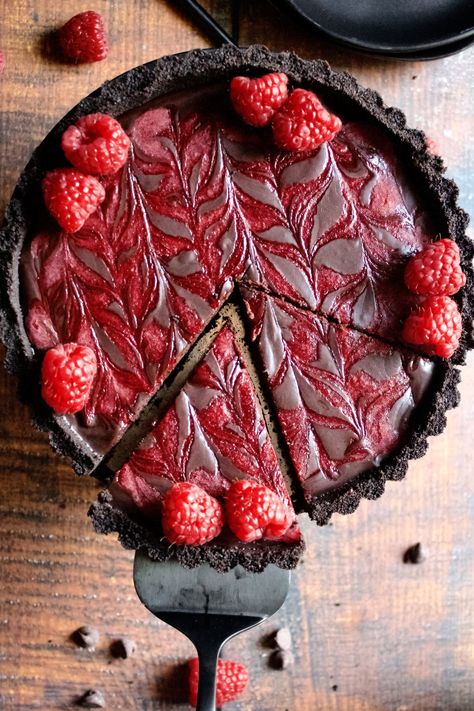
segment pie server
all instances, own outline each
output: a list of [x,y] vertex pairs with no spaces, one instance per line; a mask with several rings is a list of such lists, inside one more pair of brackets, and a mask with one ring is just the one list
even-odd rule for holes
[[139,599],[152,614],[183,633],[196,647],[199,659],[199,685],[197,711],[215,711],[216,673],[217,661],[224,643],[238,634],[259,624],[277,612],[285,601],[289,588],[290,572],[269,564],[262,573],[249,573],[239,565],[226,573],[219,573],[206,564],[190,569],[185,568],[175,561],[161,562],[152,561],[143,551],[136,551],[134,563],[134,583]]

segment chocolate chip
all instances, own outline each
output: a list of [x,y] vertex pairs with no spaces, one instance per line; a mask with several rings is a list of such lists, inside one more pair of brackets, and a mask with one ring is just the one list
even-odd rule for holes
[[272,653],[269,659],[270,666],[275,669],[282,670],[287,668],[294,663],[294,657],[292,652],[288,650],[283,650],[279,649]]
[[419,564],[424,561],[425,557],[420,542],[419,542],[409,547],[404,553],[403,556],[403,562],[406,564]]
[[84,708],[105,708],[105,700],[104,696],[101,691],[90,689],[83,694],[78,701],[78,705]]
[[335,684],[332,686],[332,690],[335,691],[339,690],[338,689],[338,685],[336,684]]
[[274,641],[276,645],[280,650],[287,651],[291,649],[292,645],[291,633],[288,627],[282,627],[275,632]]
[[134,641],[130,639],[126,638],[121,638],[112,642],[110,650],[113,656],[117,658],[121,658],[126,659],[133,655],[136,649],[136,645]]
[[71,636],[74,642],[79,646],[90,649],[94,649],[98,642],[99,638],[99,634],[98,630],[90,626],[86,625],[79,628],[73,632]]

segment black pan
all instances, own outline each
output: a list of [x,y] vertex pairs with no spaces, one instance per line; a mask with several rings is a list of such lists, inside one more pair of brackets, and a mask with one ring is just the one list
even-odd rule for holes
[[[459,49],[453,49],[459,42],[469,44],[470,39],[474,38],[474,0],[279,0],[281,4],[288,6],[308,23],[320,31],[345,45],[379,54],[387,54],[401,58],[432,58],[431,52],[436,56],[443,56]],[[419,57],[420,52],[427,56]],[[446,51],[441,55],[443,46]],[[410,55],[404,57],[397,55]]]

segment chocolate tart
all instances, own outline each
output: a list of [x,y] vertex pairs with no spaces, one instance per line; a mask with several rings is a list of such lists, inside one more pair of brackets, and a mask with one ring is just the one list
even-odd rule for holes
[[[53,130],[33,154],[14,191],[0,240],[2,336],[7,347],[6,366],[19,375],[20,393],[32,406],[36,425],[49,431],[53,448],[71,458],[77,473],[104,473],[104,461],[151,398],[184,362],[195,343],[229,299],[240,304],[243,320],[243,300],[281,300],[281,310],[292,309],[295,320],[309,318],[320,332],[334,332],[333,341],[352,337],[383,356],[391,369],[408,382],[422,356],[408,351],[400,341],[401,323],[416,299],[403,286],[402,273],[407,257],[441,235],[457,241],[467,284],[455,298],[463,315],[463,332],[459,348],[449,362],[430,358],[423,396],[410,413],[406,407],[396,422],[403,422],[403,434],[377,436],[382,445],[369,454],[351,438],[345,440],[354,457],[365,463],[327,489],[318,487],[311,496],[298,485],[302,477],[273,395],[271,378],[262,387],[279,434],[279,450],[296,485],[292,496],[297,510],[308,510],[317,523],[325,524],[333,512],[350,513],[362,497],[375,498],[383,492],[385,480],[403,478],[409,459],[424,455],[428,436],[442,432],[446,410],[458,403],[459,368],[472,344],[473,290],[472,245],[465,235],[467,217],[457,204],[458,187],[444,177],[442,160],[428,152],[424,133],[407,128],[402,111],[384,105],[380,95],[359,86],[350,74],[332,72],[326,62],[302,60],[292,53],[275,54],[262,47],[222,48],[166,57],[130,71],[107,83],[77,105]],[[131,159],[120,174],[104,181],[106,201],[78,233],[64,237],[43,208],[38,182],[46,171],[64,164],[59,141],[64,129],[82,115],[99,111],[117,116],[132,138]],[[245,127],[232,112],[225,87],[236,74],[258,75],[270,71],[285,71],[292,85],[314,90],[343,121],[343,130],[334,140],[311,154],[284,155],[273,149],[269,132]],[[38,382],[41,351],[60,341],[79,340],[96,346],[102,363],[91,406],[73,418],[52,414],[41,400]],[[98,529],[118,530],[125,545],[158,550],[143,525],[113,505],[113,495],[106,491],[92,513]],[[251,355],[264,377],[270,370],[257,346]],[[253,309],[247,323],[249,344],[257,333]],[[186,551],[183,561],[199,560],[199,553]],[[333,472],[342,457],[330,457]],[[373,372],[375,357],[364,362]]]

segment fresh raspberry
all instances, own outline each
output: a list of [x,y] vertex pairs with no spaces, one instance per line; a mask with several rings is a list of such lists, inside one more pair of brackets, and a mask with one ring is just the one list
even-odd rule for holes
[[300,151],[313,150],[325,142],[333,139],[342,126],[341,119],[327,111],[314,93],[303,89],[295,89],[289,96],[284,105],[275,113],[272,123],[274,141],[279,148],[291,151]]
[[465,276],[460,266],[460,255],[458,245],[451,239],[442,239],[425,247],[422,251],[411,258],[405,269],[405,283],[412,292],[423,295],[432,295],[447,296],[456,293],[466,282]]
[[97,369],[97,360],[94,352],[90,347],[72,343],[57,345],[47,351],[42,364],[42,398],[58,413],[74,413],[84,408],[88,400]]
[[198,486],[189,482],[180,482],[173,485],[167,492],[163,500],[162,521],[163,533],[169,542],[175,544],[201,545],[215,538],[221,532],[224,522],[224,515],[222,507],[218,501]]
[[76,124],[71,126],[64,132],[61,142],[62,148],[67,159],[79,170],[85,173],[103,175],[116,173],[126,162],[130,145],[130,141],[119,122],[109,115],[98,113],[84,116],[78,120]]
[[248,480],[238,480],[233,482],[227,495],[226,504],[227,521],[230,528],[239,539],[245,542],[255,541],[261,538],[274,539],[279,539],[285,534],[293,522],[294,516],[287,504],[283,501],[272,491],[262,484]]
[[283,73],[271,73],[255,79],[250,79],[246,77],[234,77],[230,84],[230,97],[235,110],[247,124],[257,127],[268,125],[276,110],[282,106],[288,97],[288,77]]
[[428,296],[417,308],[414,312],[409,315],[405,322],[403,330],[403,339],[408,343],[421,346],[428,353],[448,358],[454,353],[458,345],[462,329],[462,320],[456,303],[450,298],[446,296]]
[[58,169],[47,174],[43,180],[42,184],[44,200],[50,212],[62,228],[68,232],[75,232],[81,228],[86,220],[97,208],[103,201],[105,197],[105,189],[96,178],[82,173],[73,169]]
[[108,47],[107,36],[104,21],[101,15],[91,10],[74,15],[58,32],[58,38],[59,44],[63,53],[66,58],[76,63],[91,63],[103,60],[107,57],[108,51]]
[[0,50],[0,73],[1,75],[5,68],[5,56],[2,50]]
[[[248,684],[249,678],[248,670],[244,664],[235,661],[219,659],[217,666],[216,691],[216,706],[219,707],[226,703],[233,701],[244,691]],[[199,669],[199,662],[198,658],[194,658],[188,661],[189,681],[189,704],[196,707],[198,695]]]

